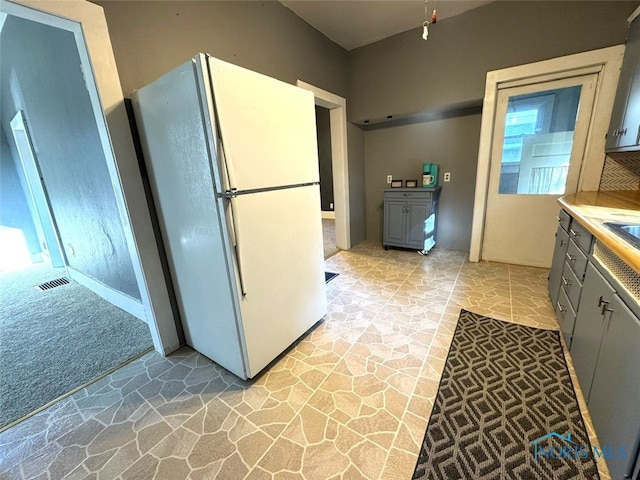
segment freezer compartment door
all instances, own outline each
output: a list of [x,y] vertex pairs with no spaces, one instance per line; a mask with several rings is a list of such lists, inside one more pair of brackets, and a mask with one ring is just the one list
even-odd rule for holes
[[319,180],[314,95],[310,92],[258,73],[209,57],[209,63],[214,98],[231,186],[239,191],[316,182]]
[[324,266],[319,187],[315,185],[298,188],[271,191],[239,196],[233,200],[238,248],[238,258],[246,295],[240,299],[241,321],[247,353],[249,377],[254,376],[325,315],[327,310],[324,277]]

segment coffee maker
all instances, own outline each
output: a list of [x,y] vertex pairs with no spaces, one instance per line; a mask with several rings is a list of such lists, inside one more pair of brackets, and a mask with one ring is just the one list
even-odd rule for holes
[[431,163],[424,163],[423,166],[422,187],[427,188],[432,188],[437,186],[438,182],[439,165]]

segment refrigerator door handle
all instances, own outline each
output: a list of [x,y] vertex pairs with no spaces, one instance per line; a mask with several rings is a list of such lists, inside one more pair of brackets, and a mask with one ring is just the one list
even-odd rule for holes
[[231,237],[233,241],[235,252],[235,259],[240,287],[241,293],[243,297],[247,296],[244,279],[241,257],[239,243],[240,245],[240,238],[238,234],[238,229],[236,219],[237,208],[233,208],[236,201],[235,196],[230,198],[228,198],[230,211],[231,220],[229,223],[229,227],[231,230]]

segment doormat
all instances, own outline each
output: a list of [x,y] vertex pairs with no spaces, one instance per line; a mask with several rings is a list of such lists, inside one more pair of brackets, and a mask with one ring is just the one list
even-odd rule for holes
[[461,310],[414,473],[414,479],[600,479],[564,357],[558,331],[540,329],[506,322]]
[[328,283],[340,274],[337,273],[329,272],[325,272],[325,283]]

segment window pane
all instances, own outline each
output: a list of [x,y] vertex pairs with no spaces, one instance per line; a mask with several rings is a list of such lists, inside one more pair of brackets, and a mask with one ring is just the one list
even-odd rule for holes
[[510,97],[506,114],[499,189],[499,194],[564,194],[581,89],[581,85],[566,88]]

